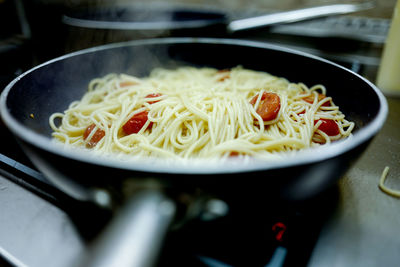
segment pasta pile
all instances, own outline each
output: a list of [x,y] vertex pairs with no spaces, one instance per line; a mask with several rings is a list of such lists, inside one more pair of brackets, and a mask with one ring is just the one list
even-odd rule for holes
[[[316,85],[310,88],[301,83],[292,83],[285,79],[263,72],[250,70],[239,66],[228,70],[220,70],[209,68],[182,67],[174,70],[164,69],[154,69],[148,77],[140,78],[122,74],[111,74],[91,80],[88,91],[81,100],[73,102],[64,113],[54,113],[49,120],[53,133],[53,138],[69,146],[83,147],[100,154],[121,154],[136,157],[153,157],[186,159],[203,158],[251,157],[268,159],[283,152],[293,151],[327,144],[350,135],[355,123],[346,120],[344,115],[327,95],[324,85]],[[265,108],[269,109],[269,117],[264,116]]]

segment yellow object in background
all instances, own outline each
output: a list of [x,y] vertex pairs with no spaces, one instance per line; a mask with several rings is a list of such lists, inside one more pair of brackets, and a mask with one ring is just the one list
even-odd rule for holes
[[376,84],[385,94],[390,95],[395,95],[400,96],[400,0],[398,0],[395,8],[390,28],[384,49],[380,66],[378,72],[377,80]]

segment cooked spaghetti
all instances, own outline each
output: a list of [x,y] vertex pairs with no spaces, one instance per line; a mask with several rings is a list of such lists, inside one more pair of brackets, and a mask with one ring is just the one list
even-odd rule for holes
[[88,86],[88,91],[81,100],[73,102],[64,113],[55,113],[49,119],[55,139],[69,146],[85,147],[101,154],[114,153],[141,157],[148,156],[189,159],[218,157],[223,158],[235,156],[244,157],[270,158],[283,152],[293,151],[327,144],[350,135],[355,123],[346,120],[344,115],[326,93],[326,88],[322,85],[316,85],[310,88],[302,83],[292,83],[285,79],[263,72],[246,69],[239,66],[228,70],[220,70],[209,68],[182,67],[174,70],[162,69],[154,69],[148,77],[140,78],[122,74],[110,74],[104,77],[93,79]]
[[400,198],[400,190],[392,189],[388,187],[385,185],[385,181],[388,175],[389,169],[389,168],[390,167],[386,166],[383,171],[380,178],[379,184],[379,188],[385,193],[391,196]]

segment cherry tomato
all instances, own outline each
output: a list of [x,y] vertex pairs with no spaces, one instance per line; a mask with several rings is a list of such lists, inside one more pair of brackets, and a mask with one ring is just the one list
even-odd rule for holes
[[[260,103],[256,111],[261,117],[262,117],[263,121],[268,121],[276,119],[280,109],[280,99],[278,95],[274,93],[263,92]],[[256,103],[258,96],[258,94],[254,96],[250,102],[250,104],[254,105]]]
[[[143,111],[132,116],[122,127],[125,134],[129,135],[134,133],[138,133],[142,128],[147,121],[148,119],[148,111]],[[152,125],[152,122],[151,121],[148,127],[149,129]]]
[[231,151],[229,154],[229,157],[235,157],[239,156],[239,152],[235,151]]
[[326,119],[319,119],[314,122],[315,125],[318,121],[320,121],[322,122],[320,126],[317,128],[327,134],[329,136],[335,136],[339,134],[340,132],[339,128],[337,124],[334,120]]
[[[149,94],[144,98],[154,98],[159,97],[162,95],[159,93],[151,93],[153,94]],[[153,104],[162,100],[157,100],[155,101],[146,101],[150,104]]]
[[[105,135],[105,131],[101,130],[102,129],[97,129],[95,133],[93,134],[92,138],[88,141],[87,146],[90,147],[94,147]],[[94,123],[87,127],[83,135],[84,140],[86,140],[96,126]]]
[[[308,96],[307,96],[303,98],[304,101],[308,103],[313,104],[315,96],[313,94]],[[319,94],[318,92],[318,102],[325,98],[326,96],[323,94]],[[330,102],[329,101],[322,103],[322,106],[330,106]]]

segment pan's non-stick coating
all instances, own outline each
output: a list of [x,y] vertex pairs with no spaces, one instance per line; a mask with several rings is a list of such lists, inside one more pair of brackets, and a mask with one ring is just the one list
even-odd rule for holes
[[[320,84],[327,86],[328,94],[346,115],[348,119],[356,122],[354,144],[327,155],[321,154],[321,160],[315,158],[300,164],[291,164],[274,168],[269,165],[269,176],[279,177],[283,174],[293,179],[304,174],[312,166],[322,164],[326,170],[331,169],[332,174],[325,174],[318,169],[314,170],[315,176],[328,176],[325,180],[331,180],[340,175],[348,168],[349,160],[356,158],[382,125],[386,117],[387,107],[383,97],[372,84],[350,71],[318,58],[271,45],[237,40],[182,38],[184,39],[169,39],[137,41],[121,44],[116,44],[74,53],[45,64],[23,75],[8,86],[7,95],[3,94],[2,108],[9,113],[4,117],[6,122],[19,137],[54,166],[60,161],[69,162],[68,164],[82,164],[86,169],[90,165],[79,159],[64,156],[48,144],[36,140],[36,135],[27,132],[33,131],[43,137],[50,139],[51,131],[48,120],[52,113],[64,111],[72,101],[80,99],[87,89],[90,80],[110,73],[124,73],[137,76],[146,76],[156,67],[174,68],[180,66],[204,66],[222,69],[234,67],[238,65],[251,69],[265,71],[277,76],[285,77],[292,82],[302,82],[309,86]],[[132,168],[122,165],[123,169],[148,173],[159,172],[156,166],[146,169]],[[160,171],[166,176],[178,174],[190,174],[190,170],[177,170]],[[121,166],[106,166],[103,161],[95,168],[107,170],[119,170]],[[88,180],[87,175],[80,177],[68,167],[67,174],[84,181]],[[264,172],[262,165],[253,170],[245,170],[247,174]],[[192,176],[206,174],[214,174],[201,170]],[[357,132],[367,130],[357,138]],[[13,127],[16,121],[20,124],[17,128]],[[216,171],[223,176],[225,171]],[[228,172],[230,176],[237,171]],[[30,129],[25,132],[20,129]],[[275,176],[272,171],[278,171]],[[14,121],[10,122],[10,116]],[[239,169],[238,173],[244,172]]]

